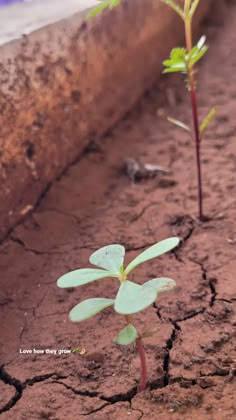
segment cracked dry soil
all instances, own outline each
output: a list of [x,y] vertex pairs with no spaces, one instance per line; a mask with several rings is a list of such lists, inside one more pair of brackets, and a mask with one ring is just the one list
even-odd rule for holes
[[[236,96],[236,55],[232,53],[236,40],[236,6],[232,3],[229,7],[224,23],[205,22],[210,47],[208,57],[201,66],[198,75],[200,116],[205,116],[208,106],[217,104],[219,108],[216,120],[212,124],[202,145],[205,211],[210,220],[200,224],[196,218],[196,191],[194,150],[191,138],[167,124],[165,116],[170,115],[188,121],[190,117],[187,93],[182,91],[178,78],[165,81],[148,93],[130,114],[100,142],[93,142],[63,176],[50,187],[32,214],[11,231],[0,247],[1,287],[0,298],[1,324],[0,347],[0,411],[2,419],[14,418],[19,420],[110,419],[183,419],[226,420],[236,417],[235,395],[236,343],[236,284],[235,280],[236,264],[236,122],[235,118]],[[60,290],[56,286],[56,279],[69,270],[86,266],[90,253],[99,247],[111,243],[123,243],[127,250],[127,262],[148,246],[171,235],[179,235],[183,241],[178,249],[142,266],[134,272],[132,278],[139,283],[156,276],[168,276],[176,279],[177,287],[172,293],[160,295],[155,305],[136,317],[135,321],[140,331],[158,326],[157,334],[145,340],[148,366],[149,389],[138,395],[136,389],[139,378],[139,362],[134,347],[117,347],[112,340],[124,324],[123,319],[108,309],[92,319],[77,325],[68,321],[68,311],[80,300],[95,296],[112,297],[119,286],[114,280],[105,279],[77,289]],[[129,156],[148,162],[170,167],[172,173],[133,183],[120,171],[120,161]],[[86,354],[20,354],[20,350],[47,349],[72,349],[77,346],[86,350]]]

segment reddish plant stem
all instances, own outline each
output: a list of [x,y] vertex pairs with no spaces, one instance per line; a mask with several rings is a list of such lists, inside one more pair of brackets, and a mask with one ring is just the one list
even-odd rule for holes
[[[195,82],[194,73],[194,66],[188,68],[188,75],[189,89],[191,101],[192,112],[193,124],[195,143],[196,163],[197,171],[198,193],[198,207],[199,219],[203,221],[203,208],[202,185],[201,160],[200,151],[201,139],[199,127],[198,111],[197,102]],[[185,16],[185,29],[186,47],[188,54],[192,48],[192,18]]]
[[139,354],[141,366],[141,378],[140,383],[138,389],[139,392],[141,392],[146,389],[147,383],[147,372],[146,361],[146,357],[144,349],[143,344],[141,337],[138,337],[136,340],[136,344]]
[[[141,376],[140,383],[138,388],[138,392],[141,392],[146,389],[147,385],[147,372],[146,357],[144,348],[143,344],[142,339],[139,335],[138,338],[136,340],[136,345],[139,355],[141,367]],[[133,325],[132,321],[132,317],[130,315],[126,315],[125,317],[127,324],[131,324]]]
[[198,119],[197,103],[196,98],[196,94],[195,87],[191,87],[191,84],[190,86],[190,93],[191,99],[192,111],[194,126],[195,145],[196,157],[197,174],[198,188],[198,207],[199,219],[202,220],[203,218],[203,207],[202,188],[202,183],[201,162],[201,157],[200,142],[201,142],[199,130]]

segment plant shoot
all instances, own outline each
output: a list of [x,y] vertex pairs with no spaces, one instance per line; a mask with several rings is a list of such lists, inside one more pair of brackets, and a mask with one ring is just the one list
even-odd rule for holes
[[113,306],[115,311],[124,317],[124,328],[118,334],[114,341],[120,345],[128,345],[135,343],[138,351],[141,367],[141,378],[139,387],[139,391],[143,391],[147,385],[147,372],[145,352],[143,345],[143,338],[151,335],[155,333],[155,329],[140,334],[134,325],[133,320],[133,315],[149,307],[156,301],[158,294],[171,290],[175,287],[175,281],[169,278],[155,278],[148,281],[141,285],[129,280],[128,277],[131,271],[142,263],[157,257],[175,248],[179,243],[179,238],[172,237],[155,244],[140,254],[124,268],[125,249],[122,245],[116,244],[109,245],[99,249],[90,256],[89,262],[99,268],[83,268],[68,273],[59,278],[57,282],[58,287],[64,288],[81,286],[104,278],[116,278],[118,281],[118,290],[115,297],[109,298],[97,297],[85,300],[77,304],[69,313],[69,317],[72,322],[80,322],[92,317],[106,308]]
[[196,90],[195,71],[195,65],[205,54],[209,48],[205,44],[206,37],[202,36],[197,45],[193,46],[192,37],[192,25],[193,17],[200,2],[200,0],[182,0],[183,8],[176,4],[174,0],[161,0],[175,11],[183,21],[185,30],[185,38],[186,48],[173,48],[168,59],[163,62],[165,68],[163,73],[168,73],[181,72],[187,76],[187,86],[190,96],[192,112],[192,129],[184,123],[173,118],[168,118],[170,122],[185,130],[189,131],[193,135],[195,143],[195,149],[197,173],[198,195],[198,214],[200,220],[204,220],[203,207],[202,180],[201,155],[201,143],[202,137],[207,127],[215,116],[216,108],[212,108],[204,119],[200,125],[199,121]]
[[[163,62],[165,68],[163,73],[169,73],[180,72],[186,75],[187,86],[190,97],[192,113],[192,128],[183,122],[171,117],[167,117],[169,121],[179,127],[189,132],[194,139],[195,145],[195,154],[197,174],[198,198],[198,214],[199,220],[204,220],[203,205],[202,180],[201,153],[201,143],[204,132],[216,114],[216,108],[214,107],[211,109],[201,123],[199,123],[196,89],[195,66],[200,59],[204,56],[208,49],[208,48],[205,44],[206,39],[203,35],[197,44],[198,45],[193,46],[192,35],[192,24],[194,15],[201,0],[182,0],[177,4],[176,0],[160,0],[171,8],[183,20],[185,31],[185,48],[173,48],[168,59]],[[105,0],[90,12],[89,17],[94,16],[106,8],[112,9],[119,4],[122,0]],[[182,2],[182,6],[178,5]]]

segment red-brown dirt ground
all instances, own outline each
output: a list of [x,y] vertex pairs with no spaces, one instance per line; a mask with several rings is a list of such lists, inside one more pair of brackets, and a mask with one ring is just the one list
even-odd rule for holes
[[[1,288],[0,294],[1,324],[0,347],[0,410],[2,419],[37,420],[96,419],[223,420],[236,418],[235,390],[236,350],[236,157],[236,53],[236,5],[231,1],[223,23],[215,25],[208,19],[205,23],[210,49],[198,72],[198,99],[201,119],[212,105],[218,105],[218,112],[202,143],[202,155],[204,190],[204,210],[209,219],[206,223],[197,221],[197,195],[195,171],[194,144],[189,135],[166,122],[167,115],[190,122],[191,114],[187,92],[183,90],[181,77],[170,76],[145,96],[131,113],[101,141],[94,140],[75,163],[48,189],[31,215],[11,231],[0,248]],[[141,266],[130,277],[139,283],[154,277],[162,276],[174,278],[178,286],[174,291],[160,296],[154,306],[136,316],[135,323],[140,331],[157,327],[157,334],[145,339],[148,365],[149,386],[145,392],[137,394],[137,386],[139,379],[139,361],[134,346],[121,347],[114,344],[113,340],[125,323],[111,308],[82,324],[72,324],[68,318],[69,310],[81,300],[91,297],[114,297],[118,285],[115,279],[103,279],[77,289],[58,289],[56,279],[68,271],[87,266],[89,255],[101,246],[113,243],[123,243],[127,252],[127,262],[147,247],[162,239],[178,234],[182,241],[178,249]],[[128,156],[145,162],[170,167],[172,173],[134,182],[122,171],[122,163]],[[21,354],[23,350],[57,349],[57,354]],[[79,346],[85,353],[58,354],[58,350],[68,350]]]

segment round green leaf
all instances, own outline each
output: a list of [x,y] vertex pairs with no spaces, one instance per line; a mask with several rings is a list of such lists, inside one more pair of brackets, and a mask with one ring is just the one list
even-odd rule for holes
[[97,269],[87,268],[83,268],[85,269],[80,269],[72,271],[64,275],[57,280],[57,284],[59,288],[75,287],[83,285],[94,281],[100,279],[110,277],[115,277],[114,273],[112,273],[108,271]]
[[125,270],[126,275],[127,274],[137,266],[142,263],[149,260],[157,257],[167,252],[176,247],[179,243],[179,238],[175,237],[171,237],[171,238],[166,239],[155,244],[143,252],[139,255],[129,264]]
[[99,267],[110,271],[119,276],[121,267],[123,267],[125,251],[125,249],[122,245],[116,244],[112,244],[99,249],[92,254],[89,259],[90,263]]
[[117,294],[114,307],[115,311],[123,315],[127,315],[139,312],[151,305],[156,299],[157,295],[155,288],[141,286],[137,284],[127,280],[122,283]]
[[99,298],[92,298],[94,299],[90,299],[83,301],[77,305],[70,311],[69,316],[69,317],[72,322],[80,322],[85,320],[95,315],[100,312],[104,309],[108,307],[113,305],[115,301],[113,299]]
[[147,281],[143,286],[143,288],[150,287],[155,289],[155,290],[158,294],[161,293],[168,291],[174,288],[176,285],[175,281],[169,278],[154,278],[154,279]]
[[138,337],[138,335],[137,331],[133,325],[131,324],[129,324],[121,331],[115,339],[114,341],[118,344],[123,345],[128,345],[135,341]]

